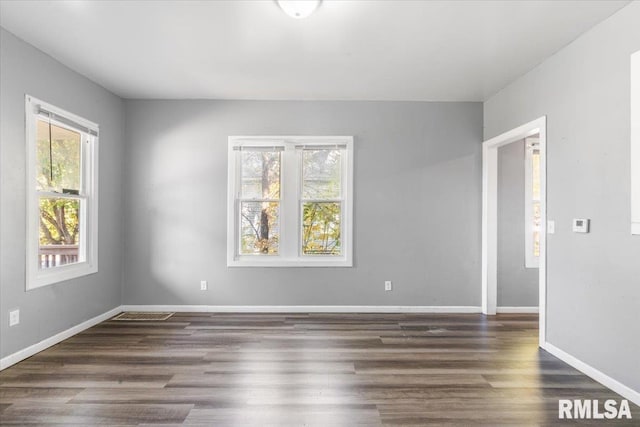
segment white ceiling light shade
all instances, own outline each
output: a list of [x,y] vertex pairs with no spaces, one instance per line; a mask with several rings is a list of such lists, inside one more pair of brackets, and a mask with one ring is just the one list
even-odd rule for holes
[[280,7],[285,13],[293,18],[297,19],[301,19],[305,18],[309,16],[317,9],[321,2],[321,0],[277,0],[277,2]]

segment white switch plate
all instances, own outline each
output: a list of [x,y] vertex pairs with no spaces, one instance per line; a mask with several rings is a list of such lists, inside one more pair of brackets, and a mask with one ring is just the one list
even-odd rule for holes
[[591,220],[582,218],[583,219],[573,219],[573,232],[580,233],[589,233],[590,229],[590,221]]
[[200,290],[204,291],[208,289],[208,284],[206,280],[202,280],[200,283]]
[[9,327],[14,326],[19,324],[20,320],[19,313],[20,315],[19,309],[14,310],[9,312]]
[[391,291],[392,289],[392,282],[390,281],[385,281],[385,291]]
[[551,220],[547,221],[547,234],[555,234],[555,221]]

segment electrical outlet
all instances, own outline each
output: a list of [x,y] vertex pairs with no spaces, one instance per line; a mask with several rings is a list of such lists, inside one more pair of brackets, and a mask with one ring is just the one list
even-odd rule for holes
[[390,281],[385,281],[385,291],[391,291],[392,289],[392,282]]
[[208,289],[208,284],[206,280],[202,280],[200,283],[200,290],[205,291]]
[[19,314],[20,314],[19,309],[15,309],[17,310],[10,311],[9,314],[9,324],[10,328],[12,326],[18,325],[20,321]]

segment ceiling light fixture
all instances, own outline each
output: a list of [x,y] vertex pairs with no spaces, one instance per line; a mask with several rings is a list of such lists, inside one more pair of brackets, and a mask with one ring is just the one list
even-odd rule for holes
[[314,13],[320,4],[321,0],[277,0],[278,5],[285,13],[293,18],[298,19],[302,19],[307,17]]

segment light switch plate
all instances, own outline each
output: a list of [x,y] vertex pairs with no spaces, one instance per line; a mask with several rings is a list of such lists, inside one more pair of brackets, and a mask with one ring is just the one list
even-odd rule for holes
[[589,233],[590,229],[590,221],[591,220],[582,218],[583,219],[573,219],[573,231],[577,233]]
[[555,234],[555,221],[551,220],[547,221],[547,234]]

